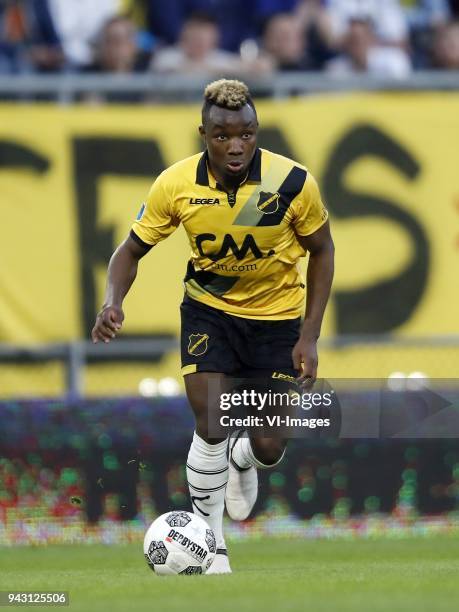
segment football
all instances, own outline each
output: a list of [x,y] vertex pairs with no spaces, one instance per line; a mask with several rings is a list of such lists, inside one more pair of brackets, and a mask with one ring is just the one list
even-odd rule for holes
[[202,518],[192,513],[184,511],[170,511],[157,518],[149,527],[144,538],[144,556],[150,568],[158,575],[195,574],[205,574],[213,562],[216,551],[216,539],[213,531]]

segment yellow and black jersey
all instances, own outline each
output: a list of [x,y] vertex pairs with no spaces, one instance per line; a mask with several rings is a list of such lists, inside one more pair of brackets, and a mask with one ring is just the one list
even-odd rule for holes
[[191,298],[228,313],[246,318],[279,320],[299,317],[304,307],[305,287],[297,262],[305,253],[294,235],[311,235],[327,221],[328,213],[322,202],[316,181],[304,167],[287,158],[263,149],[257,149],[245,180],[234,194],[229,194],[218,184],[208,168],[207,153],[192,156],[169,167],[155,181],[132,229],[131,236],[144,247],[153,246],[168,236],[182,223],[187,233],[191,248],[191,256],[185,278],[185,291]]

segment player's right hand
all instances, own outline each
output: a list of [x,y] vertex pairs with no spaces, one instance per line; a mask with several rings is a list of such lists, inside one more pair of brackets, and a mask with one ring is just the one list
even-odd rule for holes
[[107,343],[116,337],[117,332],[121,329],[124,318],[124,314],[121,308],[114,306],[104,306],[97,316],[96,321],[91,333],[93,343],[97,343],[100,341]]

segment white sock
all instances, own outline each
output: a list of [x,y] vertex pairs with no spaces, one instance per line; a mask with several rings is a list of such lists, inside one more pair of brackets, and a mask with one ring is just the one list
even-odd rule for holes
[[223,533],[223,517],[225,492],[228,476],[227,440],[214,444],[207,443],[194,432],[193,439],[188,456],[186,470],[192,505],[193,512],[205,519],[214,532],[218,548],[226,548]]
[[265,464],[258,460],[255,456],[252,448],[250,438],[245,430],[239,437],[235,443],[230,440],[230,449],[232,446],[232,451],[231,455],[233,460],[238,467],[244,469],[252,466],[261,469],[268,469],[276,465],[281,462],[285,453],[285,449],[278,461],[272,464]]

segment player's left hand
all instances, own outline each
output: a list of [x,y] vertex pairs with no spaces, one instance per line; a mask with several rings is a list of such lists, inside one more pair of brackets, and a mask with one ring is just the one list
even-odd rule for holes
[[317,376],[318,359],[317,348],[317,340],[301,336],[300,337],[292,351],[292,356],[294,367],[299,373],[297,380],[297,382],[302,389],[308,389],[312,387],[316,380]]

